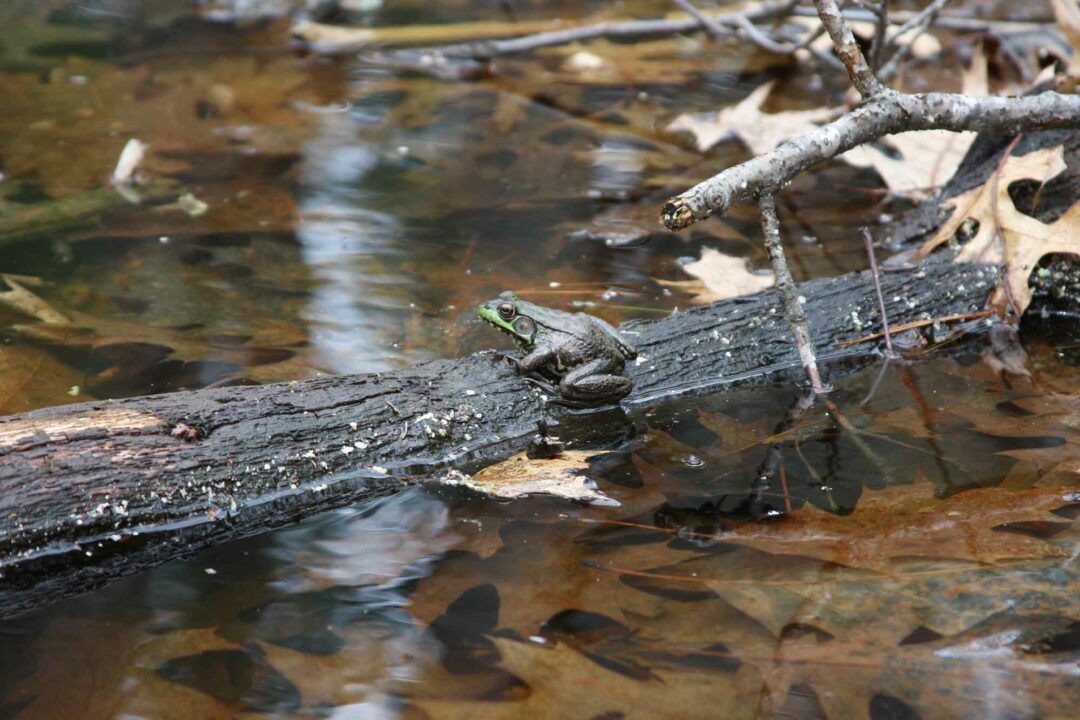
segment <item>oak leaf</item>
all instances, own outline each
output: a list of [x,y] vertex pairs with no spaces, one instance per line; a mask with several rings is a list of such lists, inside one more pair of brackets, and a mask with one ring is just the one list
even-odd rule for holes
[[688,281],[676,281],[660,280],[661,285],[678,288],[690,293],[695,304],[708,304],[727,298],[755,293],[773,285],[774,281],[772,274],[759,275],[749,271],[745,258],[726,255],[712,248],[703,248],[700,260],[681,266],[685,271],[697,279]]
[[978,230],[974,238],[965,244],[955,258],[956,262],[1004,265],[1005,271],[991,299],[991,304],[1001,312],[1010,305],[1021,315],[1032,299],[1027,279],[1041,258],[1049,254],[1080,254],[1080,242],[1076,240],[1080,222],[1080,204],[1074,205],[1055,222],[1047,224],[1020,212],[1015,206],[1008,192],[1009,184],[1019,180],[1031,179],[1045,182],[1065,170],[1062,145],[1019,156],[1010,156],[985,184],[951,199],[953,213],[937,232],[919,248],[916,257],[924,257],[955,235],[965,221],[970,219],[978,222]]
[[816,129],[819,123],[834,119],[841,113],[838,108],[821,108],[809,110],[764,113],[761,108],[772,90],[774,83],[770,81],[758,87],[743,100],[734,106],[722,109],[711,118],[694,114],[683,114],[667,126],[667,132],[685,131],[692,134],[698,149],[704,151],[712,147],[729,135],[736,135],[756,155],[765,154],[789,139]]

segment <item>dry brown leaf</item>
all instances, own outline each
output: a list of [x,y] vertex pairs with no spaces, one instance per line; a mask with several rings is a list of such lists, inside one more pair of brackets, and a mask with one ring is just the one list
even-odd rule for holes
[[712,117],[695,114],[685,114],[678,117],[667,126],[667,132],[687,131],[693,135],[697,148],[701,151],[707,150],[729,135],[734,135],[740,138],[753,153],[759,155],[769,152],[784,141],[816,129],[819,123],[833,119],[839,115],[839,109],[830,108],[772,113],[762,112],[761,107],[772,90],[774,83],[770,81],[760,86],[735,106],[725,108]]
[[692,301],[697,304],[708,304],[724,299],[758,292],[773,285],[774,281],[771,273],[758,275],[748,269],[746,259],[726,255],[712,248],[703,248],[701,260],[683,265],[682,269],[697,279],[690,281],[678,281],[658,280],[665,286],[678,288],[693,295]]
[[[1011,707],[1007,712],[1022,715],[1036,708],[1068,708],[1077,686],[1054,676],[1070,663],[1058,653],[1033,651],[1033,647],[1068,630],[1072,621],[1059,610],[1070,603],[1066,581],[1051,582],[1053,568],[1032,572],[1030,587],[1018,576],[1002,577],[976,572],[953,576],[944,584],[941,576],[887,583],[831,582],[827,574],[821,582],[790,593],[784,588],[763,586],[757,604],[746,603],[757,617],[783,593],[790,613],[775,643],[736,654],[763,671],[762,702],[768,716],[780,710],[795,688],[802,687],[820,700],[822,718],[877,717],[870,709],[881,694],[905,698],[900,705],[912,717],[981,717]],[[990,699],[978,682],[965,680],[990,676],[1017,681],[1024,691]],[[907,642],[905,628],[927,630],[928,640]],[[1020,614],[1016,597],[1039,597]]]
[[928,420],[919,408],[910,406],[905,406],[872,414],[873,421],[869,429],[870,434],[900,434],[915,438],[936,438],[936,434],[929,426]]
[[514,499],[537,494],[551,495],[575,501],[606,505],[618,505],[615,501],[595,488],[594,482],[583,473],[588,467],[588,459],[596,455],[596,451],[565,451],[559,457],[550,459],[529,459],[525,453],[520,453],[501,462],[483,469],[471,477],[460,473],[454,473],[443,478],[444,483],[461,485],[501,498]]
[[809,505],[776,521],[752,524],[709,537],[748,546],[772,553],[812,557],[845,566],[888,572],[894,559],[913,557],[948,559],[993,563],[1003,560],[1061,556],[1062,549],[1031,536],[995,531],[999,525],[1018,522],[1061,521],[1050,512],[1075,501],[1075,494],[1059,488],[1038,488],[1016,492],[998,488],[982,488],[966,491],[943,500],[934,497],[929,483],[913,484],[866,492],[851,515],[838,516]]
[[[1017,439],[1033,438],[1047,441],[1024,447],[1001,450],[994,454],[1013,458],[1019,461],[1010,474],[1012,479],[1034,474],[1040,486],[1051,487],[1056,483],[1067,486],[1075,485],[1080,478],[1074,471],[1080,464],[1077,460],[1080,456],[1080,398],[1071,394],[1045,392],[1040,394],[1011,398],[1006,407],[957,407],[949,409],[950,414],[964,418],[972,423],[972,429],[991,437]],[[997,400],[993,395],[987,399]]]
[[1009,185],[1016,180],[1031,179],[1044,182],[1064,171],[1063,146],[1033,152],[1023,156],[1011,156],[985,184],[952,199],[953,213],[936,234],[921,246],[916,256],[922,258],[954,236],[963,223],[970,218],[979,223],[978,233],[961,250],[955,258],[956,262],[1006,265],[1006,271],[991,299],[991,304],[1001,312],[1011,305],[1021,315],[1032,300],[1027,278],[1042,257],[1048,254],[1080,254],[1080,204],[1073,206],[1054,223],[1046,224],[1017,210],[1008,193]]

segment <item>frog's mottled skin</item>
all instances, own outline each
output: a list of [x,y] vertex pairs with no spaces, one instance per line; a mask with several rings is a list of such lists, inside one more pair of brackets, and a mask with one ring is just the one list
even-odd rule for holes
[[582,313],[569,313],[540,306],[521,300],[508,291],[480,306],[477,312],[481,318],[512,337],[527,354],[517,363],[522,373],[540,373],[558,380],[559,393],[567,400],[589,404],[613,403],[627,396],[633,388],[633,382],[622,374],[626,360],[637,358],[636,350],[607,321]]

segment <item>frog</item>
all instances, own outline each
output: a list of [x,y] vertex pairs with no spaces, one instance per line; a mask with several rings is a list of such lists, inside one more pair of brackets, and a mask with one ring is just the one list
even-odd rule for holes
[[597,317],[580,312],[572,313],[541,306],[521,299],[509,290],[478,307],[480,318],[511,337],[526,354],[522,358],[513,360],[521,373],[555,380],[558,384],[538,383],[558,392],[562,399],[572,404],[588,406],[614,404],[626,397],[633,390],[633,381],[623,374],[625,363],[637,359],[637,351],[612,325]]

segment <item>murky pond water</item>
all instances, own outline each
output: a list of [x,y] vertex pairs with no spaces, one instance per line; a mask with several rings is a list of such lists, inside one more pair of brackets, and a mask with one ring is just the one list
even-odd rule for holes
[[[0,718],[271,717],[410,718],[1069,717],[1080,693],[1076,475],[1080,389],[1075,340],[1061,327],[1029,338],[1028,376],[1004,373],[982,345],[858,372],[808,410],[790,386],[732,392],[663,406],[633,440],[598,455],[588,472],[618,506],[582,506],[550,498],[501,502],[436,483],[199,554],[15,619],[0,621]],[[474,318],[474,307],[507,287],[552,306],[585,308],[612,321],[659,316],[694,300],[680,265],[711,247],[765,266],[755,215],[746,208],[677,237],[659,232],[654,221],[659,197],[746,155],[734,142],[704,154],[662,128],[679,112],[727,105],[774,75],[793,104],[818,102],[840,90],[746,48],[691,37],[589,48],[606,65],[574,58],[580,46],[499,61],[497,74],[477,82],[444,81],[288,52],[286,22],[269,20],[214,25],[166,2],[14,2],[0,9],[0,78],[8,105],[0,115],[0,219],[44,216],[40,231],[19,237],[0,224],[0,268],[7,286],[41,299],[48,312],[0,304],[0,411],[221,384],[294,380],[324,373],[377,371],[488,348],[503,341]],[[782,217],[798,278],[833,275],[865,265],[856,228],[903,207],[883,200],[872,173],[834,166],[800,180],[781,198]],[[605,3],[412,2],[364,10],[372,25],[496,19],[589,16]],[[73,203],[93,203],[130,137],[150,144],[146,172],[179,181],[198,203],[115,201],[80,215]],[[667,4],[635,1],[626,11],[656,16]]]

